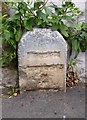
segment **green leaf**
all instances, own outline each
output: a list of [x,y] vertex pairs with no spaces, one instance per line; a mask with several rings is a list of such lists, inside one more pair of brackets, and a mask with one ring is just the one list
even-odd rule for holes
[[82,36],[86,38],[87,41],[87,35],[86,31],[83,31],[82,34]]
[[63,30],[68,30],[68,26],[67,26],[62,22],[58,25],[60,25],[60,29]]
[[46,16],[49,16],[50,15],[50,11],[48,7],[46,6],[45,5],[45,10]]
[[76,52],[78,45],[77,39],[73,39],[75,40],[72,40],[72,46]]
[[10,39],[9,42],[9,43],[16,51],[16,43],[15,39]]
[[38,10],[40,6],[44,4],[45,3],[41,1],[39,2],[40,1],[34,3],[34,10]]
[[44,22],[40,19],[37,20],[37,25],[40,25]]
[[13,21],[14,19],[18,19],[19,21],[21,14],[22,13],[17,13],[12,17]]
[[60,29],[61,30],[61,34],[66,37],[69,37],[68,32],[66,30]]
[[63,13],[63,9],[58,7],[59,8],[55,8],[55,10],[57,14],[57,15],[61,15]]
[[24,2],[20,2],[21,6],[20,6],[22,10],[27,11],[29,10],[28,5]]
[[19,42],[20,38],[21,38],[22,32],[21,28],[18,28],[15,35],[16,42]]
[[59,25],[58,24],[54,24],[52,27],[52,31],[57,31],[59,29]]
[[80,25],[76,27],[76,30],[81,30],[81,26]]
[[80,48],[80,44],[78,40],[77,39],[73,39],[72,42],[72,48],[74,49],[76,56],[75,54],[75,59],[77,57],[81,49]]
[[8,30],[4,30],[4,36],[7,41],[10,39],[10,32]]
[[69,16],[65,15],[67,16],[63,16],[63,19],[73,23],[76,21],[71,17],[73,16]]
[[17,32],[15,27],[14,29],[13,27],[14,31],[14,34]]
[[59,25],[59,30],[60,30],[62,35],[66,37],[69,37],[68,33],[67,29],[68,31],[68,28],[62,21]]
[[38,10],[37,12],[37,16],[41,18],[45,21],[47,21],[46,16],[41,10]]
[[24,26],[27,30],[32,31],[33,30],[32,26],[33,26],[32,22],[28,19],[26,20],[24,20]]

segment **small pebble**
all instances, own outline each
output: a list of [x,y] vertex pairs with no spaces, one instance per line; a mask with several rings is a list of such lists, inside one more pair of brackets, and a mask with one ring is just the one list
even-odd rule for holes
[[57,113],[55,110],[54,114],[56,115]]
[[17,95],[17,93],[12,94],[16,97]]

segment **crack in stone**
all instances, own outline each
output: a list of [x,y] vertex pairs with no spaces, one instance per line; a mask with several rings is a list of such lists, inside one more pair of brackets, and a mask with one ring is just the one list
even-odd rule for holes
[[42,65],[35,65],[31,66],[33,65],[28,66],[24,67],[26,66],[18,66],[21,68],[26,69],[30,67],[37,67],[35,68],[40,67],[59,67],[59,69],[63,69],[64,68],[64,64],[52,64],[50,65],[44,64]]
[[49,51],[44,52],[46,51],[42,52],[39,52],[31,51],[26,53],[29,54],[51,54],[55,53],[53,54],[58,53],[59,55],[61,51],[51,51],[53,52]]

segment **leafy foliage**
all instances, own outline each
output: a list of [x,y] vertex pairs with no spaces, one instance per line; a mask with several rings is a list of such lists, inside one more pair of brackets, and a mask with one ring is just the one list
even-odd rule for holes
[[[79,24],[72,29],[70,30],[70,34],[69,43],[71,44],[72,44],[72,48],[73,48],[76,54],[75,57],[76,58],[80,51],[84,52],[87,48],[87,33],[86,35],[87,31],[87,23],[86,25],[83,21],[81,24]],[[70,43],[70,42],[71,42],[71,43]]]
[[[87,26],[84,22],[80,24],[77,20],[82,14],[82,12],[76,7],[74,3],[73,3],[69,0],[68,2],[64,0],[62,2],[62,6],[60,7],[57,5],[53,3],[49,6],[46,5],[47,1],[45,0],[44,1],[44,3],[42,0],[40,1],[35,1],[33,5],[32,6],[30,2],[17,2],[19,3],[11,2],[5,4],[10,6],[12,7],[8,9],[13,9],[14,11],[14,13],[12,17],[5,16],[7,15],[2,16],[2,30],[0,31],[1,33],[3,45],[3,56],[2,58],[3,64],[7,62],[11,62],[15,59],[17,58],[17,54],[18,44],[23,33],[28,30],[30,31],[33,30],[34,27],[46,28],[50,28],[54,31],[59,31],[63,36],[67,42],[74,50],[76,54],[75,57],[75,59],[80,51],[85,51],[87,48]],[[51,7],[54,10],[52,11],[51,12]],[[71,24],[67,24],[67,22],[69,23]]]

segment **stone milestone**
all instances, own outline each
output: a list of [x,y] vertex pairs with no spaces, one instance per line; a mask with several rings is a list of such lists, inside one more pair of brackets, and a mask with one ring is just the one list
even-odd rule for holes
[[55,31],[51,31],[50,29],[46,29],[34,28],[33,31],[29,31],[24,34],[21,39],[19,45],[18,50],[18,54],[19,60],[18,58],[19,64],[19,84],[21,89],[28,90],[46,89],[51,89],[66,90],[66,75],[67,57],[67,45],[64,39],[59,32]]

